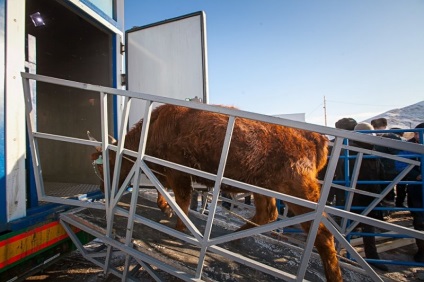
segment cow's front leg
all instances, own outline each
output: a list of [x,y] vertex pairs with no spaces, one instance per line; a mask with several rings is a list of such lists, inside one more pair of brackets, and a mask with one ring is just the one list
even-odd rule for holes
[[[187,216],[191,200],[192,187],[191,182],[191,178],[186,176],[182,176],[178,175],[167,180],[174,193],[175,199],[178,205]],[[181,231],[185,231],[186,227],[182,220],[178,216],[176,226],[176,230]]]
[[157,205],[164,214],[169,218],[171,218],[173,214],[172,208],[170,207],[168,203],[163,196],[163,195],[158,192],[157,203]]

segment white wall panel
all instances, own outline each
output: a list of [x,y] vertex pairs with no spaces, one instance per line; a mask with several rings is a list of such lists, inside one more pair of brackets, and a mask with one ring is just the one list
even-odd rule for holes
[[[206,89],[206,58],[204,13],[197,13],[171,20],[130,30],[127,34],[127,64],[128,90],[179,99],[186,99],[200,97],[204,100],[207,96]],[[134,100],[129,120],[131,125],[138,121],[143,115],[141,109],[144,109],[143,102]]]

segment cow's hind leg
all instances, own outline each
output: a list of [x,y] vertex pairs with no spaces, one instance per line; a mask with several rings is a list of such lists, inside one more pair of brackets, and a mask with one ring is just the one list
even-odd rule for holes
[[[337,257],[337,254],[334,242],[334,237],[330,231],[321,223],[320,223],[314,244],[321,258],[325,272],[327,280],[328,281],[336,282],[343,281],[339,264]],[[286,187],[291,187],[291,194],[295,196],[317,202],[319,198],[319,187],[314,177],[309,179],[311,180],[306,182],[304,177],[302,182],[302,180],[295,183],[302,184],[297,186],[291,185]],[[292,204],[287,202],[290,211],[292,211],[294,215],[299,215],[312,211],[309,209],[302,206]],[[307,234],[311,226],[311,222],[305,222],[300,225]],[[282,191],[286,193],[288,191]]]
[[[343,281],[341,272],[338,260],[334,242],[334,237],[328,229],[321,223],[320,223],[314,244],[321,258],[326,276],[327,281],[332,281],[336,282]],[[302,228],[307,232],[310,230],[311,222],[301,223]]]
[[321,223],[318,230],[317,236],[315,242],[315,246],[323,262],[324,269],[326,274],[327,281],[343,281],[342,276],[338,260],[334,242],[334,237],[328,229]]
[[255,224],[247,223],[238,230],[243,230],[254,227],[256,225],[263,225],[276,220],[278,216],[278,212],[276,204],[276,199],[272,198],[259,194],[254,194],[254,199],[256,211],[254,216],[249,220]]

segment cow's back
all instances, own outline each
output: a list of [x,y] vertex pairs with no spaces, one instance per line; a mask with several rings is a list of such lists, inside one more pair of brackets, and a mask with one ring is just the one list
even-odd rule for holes
[[[318,171],[325,165],[327,157],[327,139],[320,134],[237,117],[234,129],[226,168],[225,176],[238,180],[254,184],[269,182],[273,175],[290,172],[297,173],[301,170]],[[228,121],[228,116],[222,114],[170,105],[164,105],[155,109],[152,113],[147,153],[157,157],[213,173],[217,172]]]

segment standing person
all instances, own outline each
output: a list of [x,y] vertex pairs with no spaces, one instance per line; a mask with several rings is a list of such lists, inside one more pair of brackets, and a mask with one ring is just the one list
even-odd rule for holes
[[[345,200],[345,191],[331,187],[330,190],[327,202],[331,205],[335,197],[335,206],[344,206]],[[353,131],[358,122],[354,119],[349,117],[350,118],[345,118],[339,119],[335,124],[336,129],[342,129],[350,131]],[[334,179],[337,180],[344,180],[344,175],[343,170],[340,169],[341,165],[342,164],[338,164],[335,172]],[[326,166],[319,173],[318,179],[324,179],[326,171]],[[330,155],[332,147],[329,147]],[[345,161],[340,159],[338,163]],[[344,154],[342,150],[341,156]]]
[[355,119],[351,118],[342,118],[335,123],[335,127],[339,129],[350,130],[348,131],[353,131],[356,125],[357,125],[357,121]]
[[[384,180],[393,180],[398,174],[395,164],[395,160],[386,158],[382,158],[381,161],[383,165],[384,169]],[[406,196],[406,187],[404,184],[397,184],[401,187],[398,190],[397,186],[394,188],[397,192],[396,203],[401,203],[402,207]],[[375,145],[375,150],[380,152],[389,154],[394,155],[398,155],[401,151],[397,149],[392,148],[378,145]],[[395,196],[394,190],[391,190],[387,195],[383,201],[385,205],[390,206],[394,206]],[[395,133],[389,132],[390,133],[385,133],[380,136],[384,137],[401,141],[403,140],[401,136],[402,134]],[[402,191],[405,191],[403,194]],[[402,198],[403,195],[403,200]]]
[[[381,180],[384,172],[381,160],[377,158],[363,158],[358,177],[358,181],[375,180]],[[375,236],[363,236],[364,249],[366,258],[371,259],[380,259],[377,250],[375,240]],[[367,207],[374,199],[374,197],[359,194],[355,194],[353,198],[352,206]],[[381,186],[378,184],[357,184],[356,189],[370,192],[378,194],[381,193]],[[374,145],[357,141],[351,141],[350,145],[370,150],[374,150]],[[371,124],[362,122],[356,125],[354,129],[355,131],[366,130],[373,130],[374,128]],[[365,233],[375,233],[376,231],[374,226],[366,224],[361,224],[362,232]],[[381,211],[371,211],[367,216],[376,219],[383,220],[383,216]],[[356,159],[350,159],[349,164],[350,174],[352,175]],[[383,264],[370,264],[381,270],[386,271],[388,270],[387,266]],[[350,151],[351,155],[357,155],[356,151]],[[361,211],[353,211],[358,213]]]
[[[403,184],[397,184],[395,188],[396,193],[395,204],[396,207],[405,208],[406,208],[405,203],[407,192],[407,185]],[[397,132],[393,134],[395,134],[399,136],[402,141],[405,141],[405,138],[403,136],[404,132]],[[396,127],[390,128],[394,130],[397,129],[402,129],[397,127]]]
[[[417,184],[407,184],[407,202],[409,208],[414,208],[423,209],[423,186],[422,182]],[[422,231],[424,230],[424,211],[411,211],[413,219],[413,223],[414,229]],[[422,162],[420,167],[416,166],[405,176],[404,180],[409,181],[422,181],[422,177],[421,172]],[[416,239],[416,244],[418,248],[417,252],[414,256],[414,260],[417,262],[424,262],[424,240]],[[411,143],[423,144],[423,140],[420,140],[420,132],[414,132],[414,137],[406,141]],[[419,123],[414,129],[419,129],[424,128],[424,123]],[[398,166],[399,170],[403,168]],[[402,153],[408,154],[408,152],[404,152]]]

